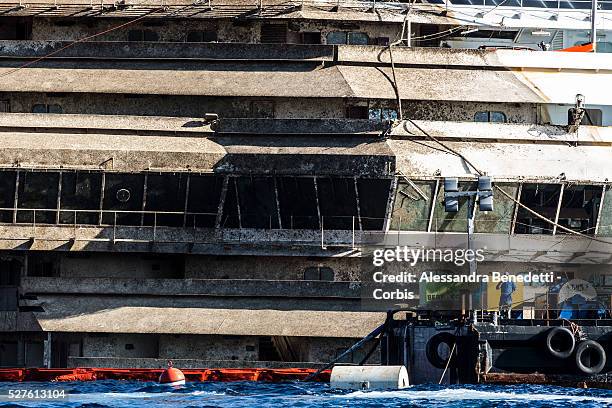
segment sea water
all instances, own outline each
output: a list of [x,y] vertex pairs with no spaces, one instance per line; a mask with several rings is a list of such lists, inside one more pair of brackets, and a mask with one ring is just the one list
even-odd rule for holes
[[210,382],[188,383],[184,386],[174,388],[145,382],[129,381],[96,381],[90,382],[55,383],[0,383],[0,395],[7,395],[7,390],[20,388],[59,389],[67,391],[66,398],[62,400],[14,401],[1,400],[0,406],[23,407],[86,407],[90,408],[107,407],[265,407],[283,408],[298,407],[495,407],[612,407],[612,391],[597,389],[582,389],[535,385],[497,386],[491,385],[469,385],[455,386],[417,385],[404,390],[386,391],[343,391],[330,388],[329,384],[292,382],[282,383],[242,382]]

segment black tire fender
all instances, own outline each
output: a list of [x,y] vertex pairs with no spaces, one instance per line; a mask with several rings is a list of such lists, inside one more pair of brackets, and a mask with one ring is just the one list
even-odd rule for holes
[[437,368],[442,369],[446,368],[450,354],[448,358],[441,358],[439,351],[439,346],[443,343],[447,345],[450,351],[455,343],[456,339],[454,335],[448,332],[441,332],[431,337],[428,341],[426,345],[426,355],[428,360],[433,366]]
[[565,359],[571,356],[575,349],[576,343],[573,333],[567,327],[554,327],[548,331],[545,341],[545,347],[549,354],[556,358]]
[[577,369],[581,374],[592,375],[600,373],[603,369],[606,363],[606,354],[604,349],[598,342],[591,340],[587,340],[579,343],[576,348],[575,359]]

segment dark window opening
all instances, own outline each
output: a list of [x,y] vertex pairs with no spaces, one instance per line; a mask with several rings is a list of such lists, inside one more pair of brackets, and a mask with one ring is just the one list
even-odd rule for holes
[[346,117],[350,119],[368,119],[369,117],[369,110],[367,106],[348,106],[346,109]]
[[215,226],[224,178],[220,176],[208,175],[191,175],[189,183],[188,211],[186,223],[188,227],[194,227],[211,228]]
[[227,190],[224,203],[223,210],[223,214],[221,222],[221,227],[230,228],[240,228],[240,221],[238,211],[237,185],[235,177],[230,177],[228,181]]
[[189,31],[186,37],[186,42],[216,42],[218,39],[216,31],[210,30],[205,30],[201,31]]
[[7,209],[14,208],[14,203],[16,180],[16,171],[0,171],[0,208],[5,208],[6,210],[0,210],[0,222],[8,223],[12,222],[13,215],[13,211]]
[[327,281],[334,281],[334,272],[332,268],[324,266],[319,266],[315,267],[309,267],[305,269],[304,274],[304,280]]
[[19,184],[17,222],[33,223],[54,224],[56,223],[58,193],[59,173],[55,172],[21,172]]
[[[558,203],[560,197],[561,185],[555,184],[523,184],[520,196],[520,202],[532,210],[548,219],[553,220],[555,219]],[[520,234],[552,234],[553,230],[553,225],[537,217],[526,210],[522,207],[519,207],[515,227],[515,233]]]
[[31,40],[32,24],[32,17],[0,17],[0,40]]
[[[145,214],[144,219],[144,225],[151,225],[178,227],[183,225],[184,218],[185,198],[187,182],[187,175],[182,173],[176,174],[149,174],[147,180],[145,211],[150,211],[161,212],[158,214]],[[171,213],[177,212],[181,214],[165,214],[162,212]]]
[[273,177],[239,177],[235,179],[240,207],[241,228],[278,229],[279,225],[277,202]]
[[135,348],[133,344],[128,344],[130,343],[126,344],[125,345],[125,350],[134,350],[134,348]]
[[[595,227],[601,202],[602,190],[602,186],[572,185],[564,188],[558,222],[558,224],[568,228],[572,230],[586,234],[594,234]],[[556,233],[568,233],[558,228]]]
[[10,101],[8,100],[0,100],[0,112],[2,112],[6,113],[10,112]]
[[59,266],[60,264],[59,255],[54,253],[29,253],[27,265],[27,276],[38,277],[54,277],[59,276]]
[[263,24],[261,27],[261,43],[287,43],[287,24]]
[[103,208],[105,211],[103,215],[103,223],[109,225],[141,225],[143,218],[141,213],[134,213],[142,211],[144,182],[144,175],[140,174],[122,173],[107,173],[105,177],[105,182]]
[[502,123],[506,123],[507,119],[505,113],[497,111],[480,111],[475,113],[474,118],[474,122],[485,122]]
[[154,42],[159,41],[159,35],[157,32],[150,30],[144,30],[137,29],[128,31],[128,41],[133,42],[141,42],[143,41],[148,42]]
[[366,230],[382,230],[384,225],[385,218],[391,183],[391,179],[358,179],[357,184],[359,196],[359,202],[362,229]]
[[323,221],[323,227],[327,230],[333,229],[344,230],[352,230],[354,224],[358,229],[357,212],[357,206],[355,184],[354,178],[317,178],[318,195],[321,214]]
[[17,367],[18,344],[16,341],[4,341],[0,343],[0,367]]
[[59,114],[63,113],[63,110],[60,104],[35,104],[32,108],[32,113],[54,113]]
[[[598,109],[584,109],[585,113],[580,123],[581,125],[594,126],[602,126],[603,121],[603,117],[602,110]],[[573,119],[572,114],[573,108],[568,110],[568,123],[572,123]]]
[[[102,173],[72,172],[64,172],[62,175],[62,185],[60,205],[62,210],[60,213],[60,223],[71,224],[75,223],[82,224],[96,225],[99,221],[99,213],[102,178]],[[68,210],[86,210],[76,212]]]
[[260,337],[258,340],[258,361],[281,361],[281,358],[273,342],[271,337],[267,336],[265,337]]
[[301,35],[303,44],[321,44],[321,33],[319,32],[302,32]]
[[316,194],[313,178],[293,177],[280,177],[276,179],[279,198],[282,224],[284,229],[319,229],[319,221]]

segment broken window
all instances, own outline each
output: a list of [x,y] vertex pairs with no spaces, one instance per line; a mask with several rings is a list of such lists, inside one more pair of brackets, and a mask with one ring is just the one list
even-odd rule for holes
[[334,32],[330,32],[327,34],[326,41],[327,44],[336,44],[338,45],[347,43],[347,32],[336,31]]
[[63,113],[63,110],[60,104],[35,104],[32,108],[32,113],[59,113],[59,114]]
[[601,204],[600,217],[598,225],[598,235],[605,236],[612,236],[612,186],[605,186],[605,193],[603,203]]
[[357,180],[357,185],[359,197],[359,202],[361,225],[363,230],[383,230],[391,183],[391,179],[363,179],[361,178]]
[[301,35],[303,44],[321,44],[321,33],[319,32],[302,32]]
[[[561,185],[557,184],[523,184],[520,197],[520,202],[530,209],[550,220],[555,220],[561,189]],[[516,220],[515,229],[515,233],[520,234],[552,234],[553,230],[553,225],[549,222],[545,221],[529,212],[524,207],[519,207]]]
[[434,191],[436,185],[436,181],[417,181],[410,183],[405,178],[399,178],[396,192],[391,224],[391,230],[412,231],[427,231]]
[[[580,123],[582,125],[598,126],[602,126],[603,120],[603,115],[601,109],[584,109],[585,113]],[[568,110],[568,123],[573,123],[573,108]]]
[[274,118],[274,102],[270,100],[258,100],[256,101],[252,101],[250,108],[252,118]]
[[142,213],[144,181],[144,175],[140,174],[124,173],[107,173],[105,177],[105,181],[103,207],[105,211],[103,215],[103,223],[110,225],[141,225],[142,221]]
[[[144,219],[144,225],[172,226],[175,227],[183,226],[184,218],[185,199],[187,180],[187,175],[183,173],[171,174],[149,174],[147,178],[147,182],[145,202],[145,211],[151,211],[160,212],[157,214],[145,214]],[[166,214],[169,212],[181,214]]]
[[261,36],[260,43],[287,43],[287,24],[262,24],[261,29]]
[[[440,232],[467,232],[468,201],[468,197],[458,197],[459,207],[458,212],[446,212],[444,204],[444,188],[443,183],[440,183],[439,190],[434,213],[434,217],[432,221],[432,230]],[[459,182],[459,191],[477,191],[477,182]]]
[[506,123],[507,119],[505,113],[497,111],[480,111],[475,113],[474,118],[474,122],[487,122],[502,123]]
[[[98,172],[62,172],[60,207],[62,211],[60,213],[60,223],[72,224],[74,223],[96,225],[99,221],[99,214],[102,179],[102,173]],[[90,210],[75,212],[66,210]]]
[[159,41],[159,37],[158,33],[152,30],[132,29],[134,30],[129,30],[128,35],[128,41],[133,42],[138,42],[147,41],[152,42]]
[[217,42],[217,32],[212,30],[204,30],[202,31],[189,31],[186,37],[186,42]]
[[0,112],[10,112],[10,101],[8,100],[0,100]]
[[332,229],[345,230],[349,230],[353,229],[353,224],[358,229],[357,210],[357,205],[355,183],[353,178],[329,178],[317,177],[317,183],[319,203],[324,229],[328,230]]
[[[480,233],[509,233],[511,228],[513,218],[515,209],[515,201],[509,198],[495,188],[493,190],[494,203],[493,210],[488,212],[477,210],[475,216],[475,232]],[[518,184],[513,184],[495,183],[496,187],[500,188],[511,197],[517,200]]]
[[367,34],[363,32],[350,32],[338,31],[334,31],[327,34],[327,44],[344,45],[344,44],[359,45],[367,45],[369,41],[369,38]]
[[211,228],[215,226],[216,219],[219,206],[224,177],[213,175],[191,175],[189,182],[189,193],[187,211],[188,211],[187,220],[187,225],[195,227]]
[[[18,206],[17,221],[31,223],[31,222],[51,224],[56,223],[56,219],[58,200],[58,193],[59,173],[55,172],[29,172],[25,171],[20,173],[18,197]],[[23,209],[36,209],[36,211],[32,210],[20,210]]]
[[4,208],[0,212],[0,222],[9,223],[13,221],[13,211],[9,209],[14,208],[14,203],[16,180],[16,171],[0,171],[0,208]]
[[369,38],[367,34],[363,32],[349,32],[348,34],[347,41],[348,39],[348,44],[355,45],[366,45],[368,44]]
[[[568,228],[572,230],[586,234],[594,234],[595,227],[601,202],[602,186],[584,185],[567,185],[564,189],[559,213],[558,224]],[[566,233],[568,232],[558,228],[556,233]]]
[[398,118],[397,110],[392,108],[369,108],[369,119],[371,120],[392,121]]
[[237,190],[237,194],[240,207],[241,228],[279,229],[279,215],[277,205],[277,200],[273,177],[239,177],[235,179]]
[[317,199],[314,182],[314,179],[310,177],[280,177],[276,179],[280,205],[280,211],[283,229],[319,229],[319,219],[317,205]]

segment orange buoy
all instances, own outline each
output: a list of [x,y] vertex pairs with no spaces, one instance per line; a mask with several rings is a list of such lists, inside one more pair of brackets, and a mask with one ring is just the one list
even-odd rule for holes
[[159,383],[165,385],[176,386],[185,384],[185,377],[182,371],[178,369],[173,367],[173,361],[169,360],[167,369],[163,371],[159,378]]

